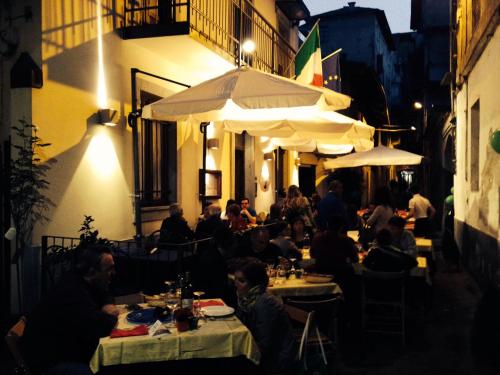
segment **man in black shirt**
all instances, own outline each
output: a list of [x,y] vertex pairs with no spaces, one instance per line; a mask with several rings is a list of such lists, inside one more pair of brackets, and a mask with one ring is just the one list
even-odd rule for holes
[[102,245],[96,245],[80,250],[77,255],[76,271],[63,279],[35,308],[28,316],[25,330],[21,342],[21,350],[31,370],[34,374],[54,375],[59,374],[91,374],[89,362],[98,345],[100,337],[108,336],[117,323],[118,311],[108,294],[109,284],[114,273],[114,260],[109,248]]

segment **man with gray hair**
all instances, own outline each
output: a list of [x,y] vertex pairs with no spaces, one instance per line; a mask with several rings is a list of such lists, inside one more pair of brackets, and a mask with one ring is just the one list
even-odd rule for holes
[[182,208],[179,204],[175,203],[169,206],[169,212],[170,216],[163,220],[160,231],[160,244],[166,244],[171,243],[178,244],[187,242],[191,241],[194,237],[194,233],[189,226],[187,222],[183,216],[183,212]]
[[216,204],[212,204],[207,207],[206,211],[207,217],[206,219],[199,222],[197,226],[195,232],[195,236],[197,240],[201,239],[208,238],[212,237],[217,228],[224,225],[221,219],[221,207]]

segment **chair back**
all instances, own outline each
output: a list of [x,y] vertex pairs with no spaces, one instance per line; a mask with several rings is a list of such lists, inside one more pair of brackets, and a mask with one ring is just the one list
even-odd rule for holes
[[23,315],[15,325],[10,328],[5,337],[5,340],[8,348],[16,362],[16,374],[24,374],[29,375],[30,373],[22,356],[19,345],[19,339],[23,336],[26,324],[26,320]]
[[405,290],[406,272],[386,272],[374,271],[363,269],[362,276],[362,324],[364,333],[387,334],[400,335],[402,346],[405,346]]
[[332,297],[325,299],[304,300],[300,299],[287,299],[286,304],[309,312],[314,311],[315,313],[315,319],[320,330],[326,334],[331,338],[338,339],[338,321],[340,313],[340,306],[342,302],[342,297]]

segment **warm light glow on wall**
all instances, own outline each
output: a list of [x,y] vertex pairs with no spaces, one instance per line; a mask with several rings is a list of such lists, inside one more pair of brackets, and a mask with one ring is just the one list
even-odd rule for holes
[[208,153],[206,157],[206,169],[211,170],[216,170],[216,163],[214,158],[212,154],[210,153]]
[[105,131],[107,129],[102,129],[104,130],[93,137],[87,150],[86,157],[88,158],[91,167],[96,176],[102,179],[109,178],[119,169],[119,164],[113,143]]
[[103,55],[102,26],[102,9],[101,0],[97,0],[97,36],[98,58],[98,75],[97,80],[98,84],[97,89],[97,106],[101,109],[108,108],[108,99],[106,85],[104,69]]

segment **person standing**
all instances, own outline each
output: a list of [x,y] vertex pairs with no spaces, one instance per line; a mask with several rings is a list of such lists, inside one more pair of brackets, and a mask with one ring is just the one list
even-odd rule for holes
[[389,188],[385,186],[378,188],[375,192],[375,203],[376,207],[370,217],[367,220],[365,224],[375,229],[374,230],[376,234],[378,232],[386,226],[390,218],[394,215],[394,211]]
[[95,245],[78,251],[76,262],[76,270],[63,278],[59,284],[45,297],[41,301],[27,317],[26,327],[20,342],[21,351],[32,373],[41,373],[48,375],[66,374],[85,375],[92,375],[89,364],[101,338],[109,335],[116,324],[119,312],[108,293],[111,279],[114,274],[114,261],[109,247],[102,245]]
[[418,186],[414,185],[411,189],[413,196],[409,202],[409,213],[407,218],[414,217],[415,219],[415,224],[414,233],[415,237],[430,237],[432,233],[431,225],[431,221],[435,214],[436,210],[432,205],[429,200],[420,194],[420,190]]
[[338,180],[333,180],[329,186],[329,190],[325,197],[319,202],[317,206],[318,212],[317,223],[319,228],[325,230],[327,226],[329,219],[334,216],[346,217],[346,210],[344,205],[341,199],[343,191],[343,184]]

